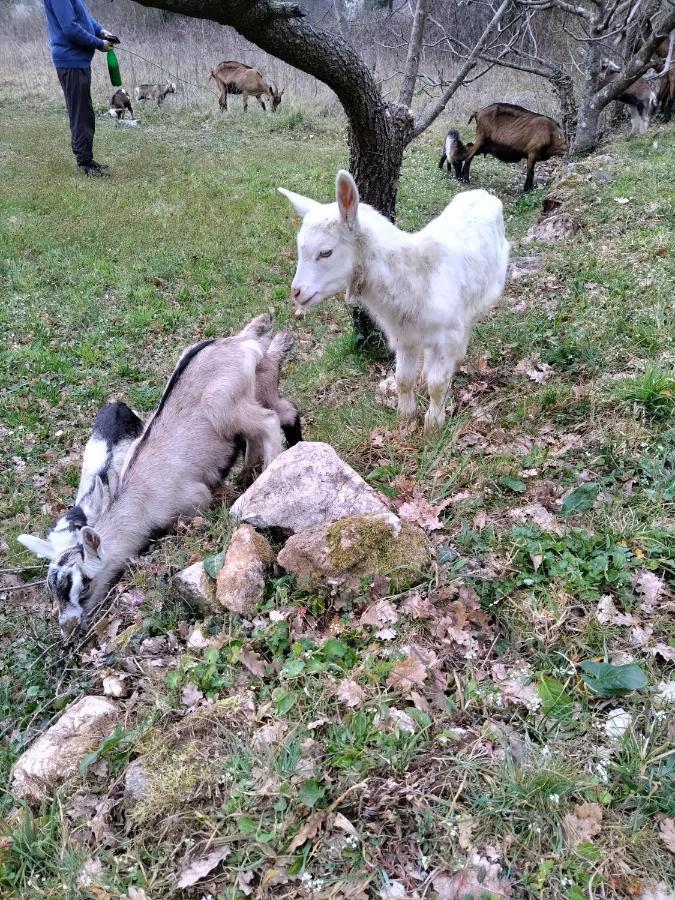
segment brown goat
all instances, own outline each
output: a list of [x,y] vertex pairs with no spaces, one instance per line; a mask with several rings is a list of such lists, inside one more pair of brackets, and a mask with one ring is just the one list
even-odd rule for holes
[[248,97],[253,95],[264,111],[267,109],[261,96],[266,95],[270,98],[272,112],[275,112],[280,104],[284,90],[279,91],[275,83],[265,81],[259,69],[234,61],[223,61],[211,71],[210,75],[216,82],[220,93],[219,104],[221,110],[227,110],[227,95],[242,95],[244,112],[248,109]]
[[532,189],[535,163],[565,154],[567,148],[563,132],[559,124],[547,116],[535,113],[520,106],[507,103],[495,103],[473,113],[468,122],[476,121],[476,136],[472,149],[467,153],[462,172],[463,181],[469,182],[471,161],[476,154],[491,155],[503,162],[515,162],[527,158],[527,174],[523,190],[527,192]]
[[466,145],[463,143],[457,130],[450,130],[445,138],[443,151],[439,161],[439,168],[443,170],[443,166],[447,163],[447,170],[450,174],[453,169],[456,179],[461,181],[462,173],[462,167],[467,157],[467,155],[473,146],[472,141]]
[[675,100],[675,30],[669,36],[663,40],[656,50],[654,63],[657,73],[662,73],[660,78],[655,85],[657,97],[657,107],[666,122],[670,121]]

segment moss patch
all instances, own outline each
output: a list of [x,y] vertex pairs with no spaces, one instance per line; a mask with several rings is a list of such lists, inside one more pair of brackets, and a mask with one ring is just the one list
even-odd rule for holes
[[329,562],[337,572],[350,572],[356,574],[379,574],[389,577],[403,573],[420,572],[429,565],[429,546],[424,532],[409,523],[402,523],[398,537],[394,533],[391,525],[384,517],[370,516],[353,516],[333,522],[326,530],[326,547]]

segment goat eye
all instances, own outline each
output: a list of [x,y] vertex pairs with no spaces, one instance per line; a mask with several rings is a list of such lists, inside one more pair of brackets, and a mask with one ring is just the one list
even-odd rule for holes
[[331,248],[327,250],[322,251],[318,254],[320,259],[324,259],[328,258],[332,255],[333,251]]

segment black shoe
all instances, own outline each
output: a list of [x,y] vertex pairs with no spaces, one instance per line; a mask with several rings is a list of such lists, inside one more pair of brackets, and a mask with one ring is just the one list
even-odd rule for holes
[[101,168],[93,164],[87,165],[78,165],[79,170],[84,174],[88,176],[95,177],[109,177],[108,173],[103,171]]
[[94,160],[91,164],[93,167],[103,171],[109,170],[109,166],[106,164],[101,164],[95,161]]

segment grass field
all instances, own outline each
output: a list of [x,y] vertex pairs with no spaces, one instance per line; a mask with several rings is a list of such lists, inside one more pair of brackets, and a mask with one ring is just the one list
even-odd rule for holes
[[[447,898],[462,897],[586,898],[673,897],[675,792],[674,702],[675,468],[674,180],[675,130],[657,125],[643,138],[602,148],[611,158],[588,158],[557,191],[580,230],[552,246],[524,246],[521,239],[539,214],[546,187],[521,198],[522,171],[485,158],[473,165],[474,186],[489,187],[504,200],[514,257],[537,252],[542,271],[512,282],[495,313],[477,328],[453,389],[454,409],[441,436],[401,430],[376,389],[388,366],[355,355],[343,302],[328,302],[303,319],[293,319],[288,294],[295,261],[295,223],[277,185],[330,200],[335,170],[346,163],[341,121],[292,113],[204,115],[148,111],[142,129],[120,129],[100,119],[95,156],[111,165],[111,180],[86,180],[74,171],[62,110],[4,100],[0,146],[0,518],[0,792],[15,758],[75,698],[102,691],[103,676],[126,677],[121,723],[74,781],[41,810],[18,809],[7,791],[0,793],[0,896],[78,900],[174,897],[177,873],[191,860],[221,850],[222,862],[185,897]],[[402,595],[376,584],[339,609],[326,597],[303,594],[285,577],[272,578],[257,620],[209,619],[200,626],[210,646],[192,650],[187,639],[200,615],[173,591],[168,577],[186,564],[220,550],[229,533],[226,508],[214,509],[159,543],[123,577],[114,607],[74,651],[61,649],[36,562],[14,540],[23,531],[42,531],[66,505],[78,480],[79,456],[97,408],[108,399],[124,399],[144,414],[153,409],[181,348],[201,337],[226,333],[265,309],[297,336],[283,390],[301,406],[307,437],[330,442],[361,474],[395,500],[422,498],[441,510],[433,576]],[[458,187],[436,169],[441,125],[408,150],[399,195],[399,224],[416,229],[443,208]],[[130,810],[123,800],[124,771],[139,756],[151,773],[148,797]],[[359,623],[364,607],[384,595],[394,613],[384,630]],[[396,679],[402,661],[413,659],[418,673],[413,692]],[[630,666],[613,685],[587,662]],[[598,168],[610,173],[610,184],[595,181]],[[626,675],[642,687],[623,690]]]

